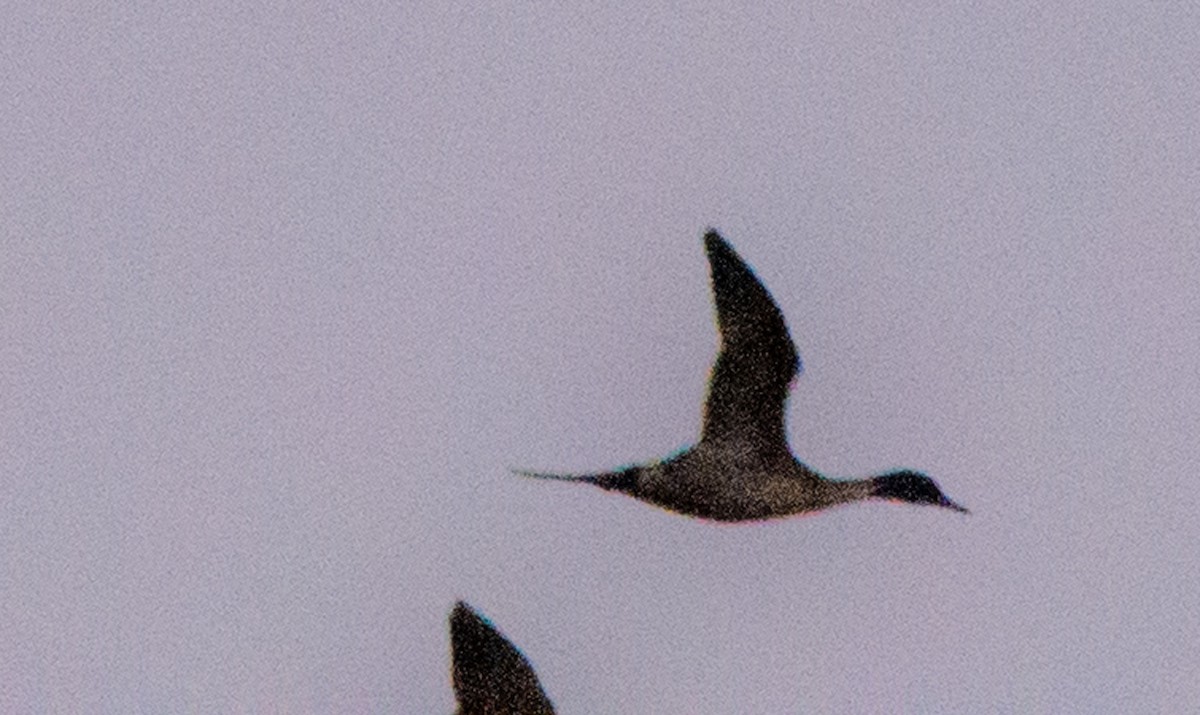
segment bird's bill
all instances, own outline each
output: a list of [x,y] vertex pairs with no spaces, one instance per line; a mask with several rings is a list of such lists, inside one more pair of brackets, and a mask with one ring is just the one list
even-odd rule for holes
[[946,497],[943,496],[938,506],[940,506],[954,510],[958,512],[968,514],[970,513],[969,509],[960,505]]

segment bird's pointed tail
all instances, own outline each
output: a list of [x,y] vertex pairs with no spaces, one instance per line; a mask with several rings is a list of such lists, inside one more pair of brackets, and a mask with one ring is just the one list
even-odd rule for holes
[[595,485],[607,490],[614,490],[629,493],[636,491],[637,478],[642,467],[633,466],[611,472],[584,474],[569,474],[542,472],[520,469],[510,468],[512,472],[520,476],[539,479],[586,483]]

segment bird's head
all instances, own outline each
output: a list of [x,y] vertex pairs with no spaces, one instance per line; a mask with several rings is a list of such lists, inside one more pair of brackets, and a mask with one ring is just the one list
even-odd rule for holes
[[909,470],[901,470],[875,477],[872,481],[872,496],[876,498],[887,499],[918,504],[926,504],[944,507],[968,514],[969,510],[956,503],[943,494],[933,479],[921,473]]

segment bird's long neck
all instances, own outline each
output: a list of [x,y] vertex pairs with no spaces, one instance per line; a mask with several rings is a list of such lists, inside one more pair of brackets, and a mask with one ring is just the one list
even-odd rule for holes
[[858,479],[838,479],[822,478],[822,495],[826,505],[831,506],[870,499],[874,494],[874,486],[872,478]]
[[764,494],[760,495],[773,505],[773,514],[780,515],[808,512],[870,498],[873,492],[870,480],[841,480],[825,478],[797,460],[784,469],[787,478],[764,480]]

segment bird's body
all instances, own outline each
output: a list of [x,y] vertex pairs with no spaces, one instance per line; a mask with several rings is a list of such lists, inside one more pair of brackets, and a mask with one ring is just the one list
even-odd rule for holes
[[464,603],[459,601],[450,615],[452,662],[452,680],[458,704],[456,715],[554,715],[553,707],[543,690],[534,671],[521,652],[487,621]]
[[826,480],[792,457],[772,463],[763,463],[738,453],[699,444],[665,460],[630,466],[608,473],[580,475],[565,475],[531,472],[519,472],[530,477],[591,483],[608,490],[620,492],[670,511],[715,521],[732,522],[771,519],[820,509],[870,497],[870,481]]
[[785,407],[791,382],[802,366],[778,306],[750,268],[715,231],[705,234],[721,343],[709,387],[701,439],[696,445],[666,459],[597,474],[571,475],[518,471],[525,476],[591,483],[685,515],[725,522],[763,520],[819,510],[848,502],[877,498],[936,505],[964,512],[968,511],[943,495],[931,478],[917,472],[902,470],[862,480],[829,480],[796,459],[789,449],[785,429]]

